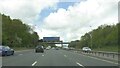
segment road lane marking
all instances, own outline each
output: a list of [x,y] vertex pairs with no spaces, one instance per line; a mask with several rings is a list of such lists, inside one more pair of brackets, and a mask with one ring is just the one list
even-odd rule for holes
[[91,58],[95,59],[106,62],[118,65],[118,63],[107,60],[101,59],[95,57],[89,56],[85,54],[81,53],[82,54],[77,53],[76,54],[80,55]]
[[83,65],[77,62],[75,63],[78,65],[84,67]]
[[64,55],[64,57],[67,57],[67,55]]
[[100,59],[93,57],[88,56],[88,57],[99,60],[104,61],[110,63],[117,64],[119,63],[114,63],[114,62],[101,59]]
[[42,56],[44,56],[43,54]]
[[118,65],[119,64],[111,61],[101,59],[94,57],[89,56],[81,54],[84,56],[95,59],[99,60],[110,63]]
[[31,65],[33,66],[38,62],[36,61]]
[[20,54],[18,55],[22,55],[24,54]]

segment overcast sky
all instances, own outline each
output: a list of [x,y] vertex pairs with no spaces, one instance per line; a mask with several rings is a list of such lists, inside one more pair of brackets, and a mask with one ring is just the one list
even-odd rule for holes
[[[3,14],[11,16],[11,18],[16,18],[20,19],[25,23],[31,25],[33,29],[37,32],[41,39],[44,37],[52,37],[50,36],[56,37],[56,36],[61,38],[61,40],[68,41],[77,40],[77,39],[79,40],[81,36],[85,34],[85,33],[91,31],[92,29],[96,29],[99,26],[105,24],[114,24],[118,23],[118,3],[120,0],[0,0],[0,13],[5,13]],[[91,26],[93,27],[90,27]]]

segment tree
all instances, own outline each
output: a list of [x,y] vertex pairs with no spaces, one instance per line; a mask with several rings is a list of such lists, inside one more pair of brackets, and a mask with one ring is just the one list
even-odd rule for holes
[[3,14],[1,14],[2,16],[2,43],[3,45],[7,45],[13,47],[33,47],[38,44],[39,37],[37,33],[38,32],[33,31],[33,29],[29,26],[27,24],[23,24],[23,22],[21,20],[17,19],[11,19],[10,16],[7,16]]
[[[118,32],[120,31],[118,30],[120,27],[120,23],[119,23],[115,25],[102,25],[98,27],[99,28],[92,30],[94,31],[89,32],[82,36],[80,40],[80,44],[76,46],[79,47],[81,48],[82,47],[88,46],[86,47],[91,47],[91,43],[92,45],[92,48],[96,49],[95,48],[113,47],[117,47],[118,45],[118,38],[120,34]],[[92,40],[92,43],[91,42]]]

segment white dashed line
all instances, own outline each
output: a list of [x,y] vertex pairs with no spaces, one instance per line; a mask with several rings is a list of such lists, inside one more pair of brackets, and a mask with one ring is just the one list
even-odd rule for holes
[[42,56],[44,56],[43,54]]
[[67,57],[67,55],[64,55],[64,57]]
[[18,55],[22,55],[24,54],[20,54]]
[[102,59],[101,59],[94,57],[89,56],[81,54],[84,56],[95,59],[99,60],[110,63],[115,64],[119,65],[117,64],[119,63],[117,63],[110,61]]
[[77,62],[75,63],[78,65],[84,67],[83,65]]
[[34,65],[38,62],[36,61],[32,64],[32,66],[36,66]]

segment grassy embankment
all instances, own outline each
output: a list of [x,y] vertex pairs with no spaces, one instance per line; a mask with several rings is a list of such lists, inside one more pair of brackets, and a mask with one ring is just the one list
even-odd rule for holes
[[114,46],[108,46],[110,47],[106,47],[94,49],[96,51],[103,51],[114,52],[118,52],[118,50],[119,50],[117,46],[113,47]]

